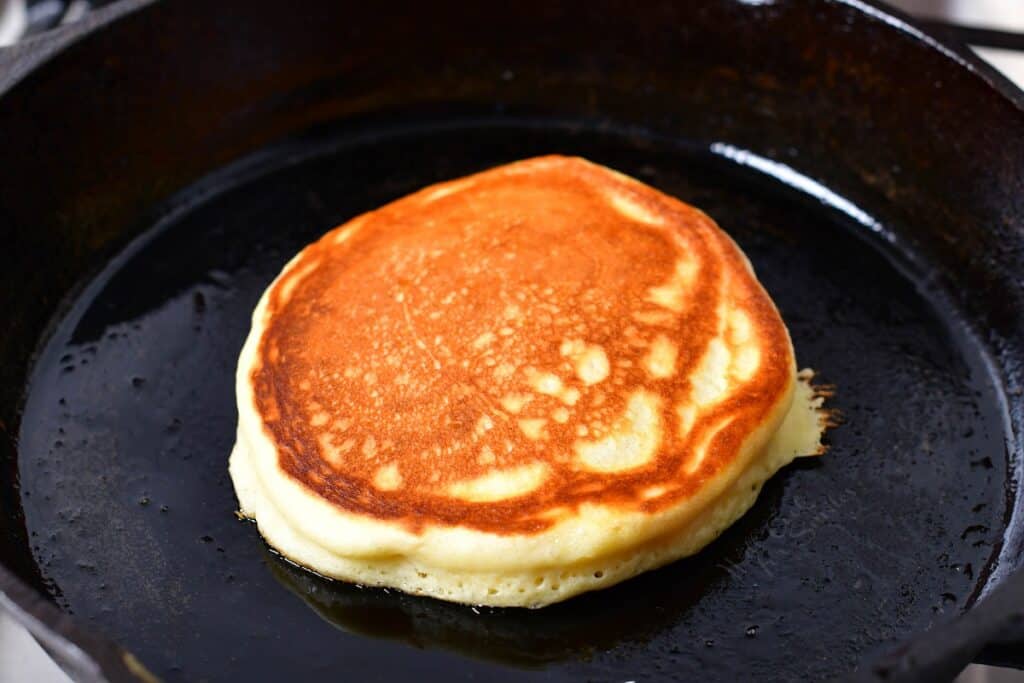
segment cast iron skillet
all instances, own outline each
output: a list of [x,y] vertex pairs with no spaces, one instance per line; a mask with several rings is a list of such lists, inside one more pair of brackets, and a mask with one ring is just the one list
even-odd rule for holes
[[[0,99],[0,228],[4,268],[0,290],[0,414],[3,450],[0,596],[82,679],[145,677],[138,661],[164,680],[308,680],[314,677],[523,680],[704,678],[948,677],[989,644],[986,656],[1022,666],[1019,626],[1024,604],[1024,496],[1020,492],[1024,414],[1024,96],[963,49],[939,43],[889,11],[858,1],[721,0],[698,3],[559,2],[303,3],[300,11],[252,2],[130,2],[105,9],[87,26],[14,55]],[[819,369],[844,417],[826,457],[790,467],[766,485],[754,509],[702,554],[616,587],[537,612],[477,610],[322,581],[273,557],[251,525],[238,521],[226,466],[236,421],[231,375],[255,299],[285,261],[304,243],[352,215],[430,183],[528,155],[575,152],[623,170],[706,210],[743,245],[789,324],[801,362]]]

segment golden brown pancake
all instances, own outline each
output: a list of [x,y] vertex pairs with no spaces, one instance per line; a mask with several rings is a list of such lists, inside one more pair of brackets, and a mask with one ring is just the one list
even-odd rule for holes
[[549,156],[527,160],[433,186],[351,220],[303,250],[268,289],[254,314],[253,329],[238,364],[239,435],[231,466],[243,513],[255,518],[268,542],[294,561],[329,576],[472,603],[538,606],[617,581],[701,549],[749,507],[763,481],[797,455],[818,453],[823,421],[808,385],[797,383],[793,350],[783,321],[740,250],[704,213],[628,177],[577,158]]

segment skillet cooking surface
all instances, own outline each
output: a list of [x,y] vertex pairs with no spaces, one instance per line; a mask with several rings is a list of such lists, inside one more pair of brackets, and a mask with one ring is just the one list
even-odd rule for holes
[[[792,189],[802,183],[782,168],[729,150],[573,121],[503,119],[465,118],[335,128],[267,150],[193,186],[84,288],[67,311],[35,364],[20,434],[21,501],[35,561],[55,600],[82,623],[116,639],[168,681],[213,679],[296,680],[329,673],[359,679],[614,679],[707,676],[787,680],[832,677],[969,604],[984,586],[1008,521],[1007,470],[1002,414],[981,354],[937,291],[929,291],[871,219],[841,198],[802,184],[832,206]],[[798,462],[767,483],[754,509],[701,554],[621,585],[537,612],[479,610],[327,582],[288,565],[268,553],[253,525],[238,521],[226,463],[236,427],[233,371],[256,299],[286,261],[302,246],[345,219],[425,185],[519,158],[549,152],[579,154],[635,176],[710,213],[744,248],[791,330],[799,361],[839,388],[830,405],[843,411],[846,424],[830,434],[831,451],[819,460]]]

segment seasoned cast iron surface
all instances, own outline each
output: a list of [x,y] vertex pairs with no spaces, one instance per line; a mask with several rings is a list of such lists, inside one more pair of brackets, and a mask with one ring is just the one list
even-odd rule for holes
[[[20,435],[21,500],[35,560],[56,601],[83,624],[115,638],[167,681],[237,678],[275,680],[328,674],[364,679],[645,679],[653,676],[774,679],[821,678],[851,670],[868,656],[972,602],[986,581],[1005,525],[1007,467],[1001,413],[977,348],[962,331],[951,309],[897,258],[883,236],[831,207],[722,156],[729,149],[653,140],[634,131],[507,119],[501,126],[475,121],[325,134],[270,150],[189,190],[81,291],[35,365]],[[525,156],[549,152],[578,153],[636,176],[705,210],[741,243],[790,327],[801,365],[820,369],[820,381],[838,386],[833,405],[846,416],[825,457],[792,465],[767,484],[753,510],[701,554],[621,585],[537,612],[478,610],[326,582],[270,556],[253,525],[238,521],[226,463],[235,432],[234,368],[254,304],[281,266],[302,246],[345,219],[424,185]]]

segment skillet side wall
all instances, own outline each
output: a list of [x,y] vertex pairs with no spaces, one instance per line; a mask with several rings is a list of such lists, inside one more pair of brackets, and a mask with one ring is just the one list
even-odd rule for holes
[[[1013,423],[1019,432],[1024,422],[1024,367],[1024,111],[965,67],[920,39],[840,3],[791,2],[758,7],[731,2],[653,4],[640,14],[632,3],[591,2],[584,13],[573,3],[526,2],[499,8],[458,3],[384,3],[344,7],[334,2],[310,2],[301,14],[280,13],[277,3],[259,2],[165,2],[131,15],[68,49],[3,96],[0,106],[0,235],[6,266],[0,293],[7,329],[0,339],[0,443],[6,476],[13,476],[22,387],[39,337],[72,287],[143,225],[147,210],[199,176],[272,141],[329,121],[416,109],[440,115],[460,109],[498,118],[520,112],[615,121],[694,140],[723,141],[788,165],[828,186],[846,188],[843,194],[884,223],[906,227],[896,238],[905,251],[937,267],[925,277],[952,295],[992,352],[1013,401]],[[28,563],[27,540],[17,523],[16,496],[3,496],[3,548],[25,547],[25,552],[0,558],[33,585],[43,588]],[[1021,565],[1022,532],[1016,523],[1003,554],[1006,567]]]

